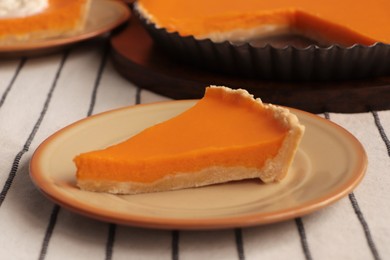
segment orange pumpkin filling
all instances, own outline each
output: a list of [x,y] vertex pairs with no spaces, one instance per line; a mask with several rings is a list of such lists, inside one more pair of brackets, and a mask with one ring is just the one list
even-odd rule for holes
[[264,27],[263,33],[268,34],[281,29],[299,33],[312,38],[320,38],[329,42],[339,43],[351,45],[356,43],[367,44],[372,44],[376,42],[390,43],[390,27],[385,25],[390,23],[390,17],[388,13],[390,9],[390,1],[381,1],[375,0],[371,2],[347,0],[343,1],[331,0],[320,2],[309,0],[301,0],[291,1],[283,0],[261,1],[254,0],[234,1],[226,1],[222,0],[208,1],[204,0],[196,1],[166,0],[168,1],[138,0],[138,8],[143,15],[158,26],[166,29],[171,32],[176,31],[184,36],[193,35],[199,38],[212,38],[214,34],[229,32],[236,30],[243,30]]
[[[273,110],[258,103],[260,102],[242,95],[242,91],[234,91],[219,87],[209,87],[206,92],[205,97],[194,106],[181,114],[169,120],[146,129],[138,134],[123,142],[105,149],[81,154],[74,159],[77,169],[77,179],[82,188],[84,181],[91,182],[96,181],[97,186],[104,186],[104,182],[119,183],[139,183],[147,185],[154,183],[168,177],[173,178],[177,175],[195,175],[204,169],[211,167],[229,168],[237,166],[250,169],[262,169],[267,162],[277,156],[291,128],[286,125],[286,119],[281,117],[277,119]],[[292,146],[287,164],[289,164],[296,148]],[[303,130],[299,127],[298,140]]]
[[73,0],[69,1],[59,0],[49,0],[49,6],[41,12],[30,16],[0,19],[0,40],[5,40],[9,39],[14,40],[20,40],[46,38],[71,33],[81,29],[84,25],[89,0]]

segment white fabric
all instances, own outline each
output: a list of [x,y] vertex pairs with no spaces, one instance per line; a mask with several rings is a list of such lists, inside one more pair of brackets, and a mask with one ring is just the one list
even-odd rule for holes
[[[239,259],[239,252],[236,240],[237,231],[241,231],[243,251],[242,259],[304,259],[309,254],[315,259],[373,259],[372,249],[367,241],[367,236],[348,196],[330,206],[301,219],[305,232],[308,251],[302,249],[301,237],[295,220],[265,226],[211,231],[178,231],[177,252],[172,245],[173,232],[120,226],[116,226],[111,253],[106,251],[110,224],[83,217],[60,207],[55,225],[45,252],[41,253],[54,205],[35,188],[29,177],[28,166],[32,153],[43,140],[57,130],[88,115],[104,52],[104,45],[95,44],[79,46],[71,50],[64,63],[56,82],[56,75],[65,56],[61,53],[45,57],[27,59],[14,82],[10,85],[21,60],[0,61],[0,96],[4,102],[0,104],[0,190],[4,187],[18,153],[23,153],[11,185],[0,207],[0,259],[58,259],[171,259],[177,257],[181,259]],[[374,113],[346,114],[329,113],[330,119],[353,133],[363,144],[368,154],[369,164],[366,176],[352,195],[357,201],[378,254],[384,259],[390,258],[390,205],[390,158],[384,141],[375,122]],[[137,88],[119,75],[108,60],[104,65],[97,90],[93,113],[135,104]],[[390,111],[378,111],[377,115],[386,135],[390,137]],[[140,102],[145,103],[169,99],[142,89]],[[27,141],[29,150],[22,152]]]

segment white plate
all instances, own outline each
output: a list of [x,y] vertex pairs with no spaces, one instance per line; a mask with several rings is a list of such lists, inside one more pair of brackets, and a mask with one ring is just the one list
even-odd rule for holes
[[312,114],[297,110],[291,109],[306,127],[306,131],[288,176],[281,183],[263,184],[256,180],[249,180],[198,188],[175,191],[133,195],[116,195],[82,191],[75,186],[75,167],[72,160],[76,154],[105,147],[116,142],[123,140],[149,126],[167,119],[189,108],[196,101],[173,101],[146,105],[140,105],[107,112],[81,120],[59,131],[44,141],[34,153],[30,166],[32,180],[41,191],[58,204],[75,212],[100,220],[121,224],[155,228],[208,229],[257,225],[281,221],[304,215],[324,207],[348,194],[360,181],[365,173],[367,162],[366,154],[361,144],[350,133],[333,123]]
[[85,28],[79,32],[71,35],[46,39],[23,42],[15,42],[14,44],[4,45],[0,45],[0,58],[11,58],[23,56],[34,56],[54,52],[62,49],[72,44],[96,37],[108,32],[128,20],[130,16],[130,11],[128,7],[125,3],[119,1],[105,0],[93,0],[91,3],[90,10],[87,17]]

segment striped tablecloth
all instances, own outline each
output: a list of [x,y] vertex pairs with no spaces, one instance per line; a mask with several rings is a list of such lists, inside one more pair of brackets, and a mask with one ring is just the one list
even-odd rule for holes
[[355,135],[363,144],[368,154],[369,164],[366,176],[356,190],[340,201],[311,215],[281,223],[256,227],[209,231],[154,230],[115,225],[86,218],[55,205],[38,191],[29,178],[29,161],[35,149],[50,134],[75,121],[90,115],[111,109],[134,104],[166,100],[168,99],[133,85],[116,73],[110,62],[107,41],[96,41],[91,43],[80,45],[64,52],[45,57],[0,61],[0,215],[0,259],[197,259],[386,259],[390,259],[390,141],[390,111],[372,111],[367,113],[351,114],[326,113],[322,115],[339,124]]

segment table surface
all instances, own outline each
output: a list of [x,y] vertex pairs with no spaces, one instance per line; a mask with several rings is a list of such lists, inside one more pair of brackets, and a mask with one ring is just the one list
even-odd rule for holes
[[344,127],[360,140],[367,152],[369,164],[365,178],[355,191],[336,203],[310,215],[276,224],[254,227],[204,231],[157,230],[123,226],[101,222],[84,217],[55,205],[38,191],[29,178],[29,162],[34,151],[41,142],[54,132],[75,121],[96,113],[138,103],[147,103],[169,99],[140,88],[121,77],[114,69],[109,57],[109,44],[106,38],[75,46],[67,51],[43,57],[0,61],[0,166],[0,183],[1,187],[0,204],[0,259],[7,259],[383,259],[390,257],[390,206],[390,171],[390,111],[373,111],[355,114],[326,113],[321,115]]

